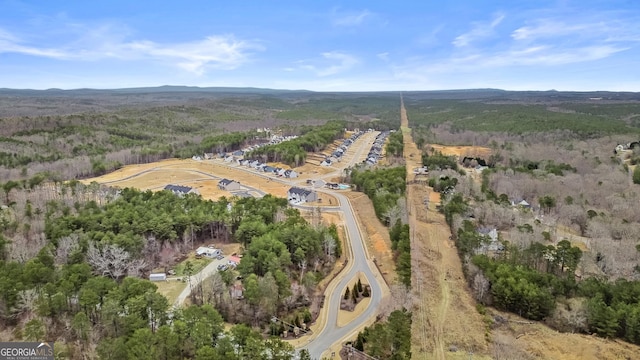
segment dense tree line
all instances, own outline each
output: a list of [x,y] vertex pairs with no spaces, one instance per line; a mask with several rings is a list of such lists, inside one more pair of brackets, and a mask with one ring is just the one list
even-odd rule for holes
[[397,131],[390,134],[387,140],[386,149],[386,156],[401,157],[403,156],[404,143],[403,142],[403,136],[401,131]]
[[386,321],[377,323],[376,324],[366,328],[358,334],[357,339],[352,345],[357,349],[373,357],[380,359],[403,360],[411,359],[411,313],[404,309],[402,310],[396,310],[391,313]]
[[245,145],[254,139],[259,137],[260,134],[254,131],[249,131],[247,132],[236,132],[204,137],[199,143],[187,144],[178,150],[176,154],[178,157],[185,158],[189,158],[195,155],[200,155],[204,153],[212,153],[217,154],[223,152],[230,152],[241,149]]
[[[638,133],[638,126],[632,126],[625,121],[626,117],[634,115],[635,107],[631,104],[599,104],[597,114],[592,112],[592,108],[584,104],[576,104],[569,101],[560,103],[555,107],[530,103],[515,104],[510,102],[501,103],[480,101],[421,99],[412,99],[406,98],[405,103],[409,120],[417,126],[432,127],[445,124],[449,127],[452,133],[459,133],[467,130],[475,132],[489,132],[513,134],[547,133],[559,130],[568,130],[583,138],[589,138],[602,135],[630,133]],[[554,110],[567,108],[572,110],[562,111]]]
[[343,137],[346,123],[341,121],[331,121],[319,127],[308,127],[303,135],[295,139],[287,141],[277,144],[264,146],[254,150],[244,156],[247,158],[259,159],[265,162],[281,162],[293,166],[300,166],[305,162],[307,152],[317,152],[322,150],[329,144],[335,140]]
[[357,168],[351,170],[350,175],[350,182],[354,185],[356,190],[364,193],[372,200],[377,217],[389,227],[391,219],[389,216],[389,210],[397,205],[398,199],[404,196],[406,188],[406,169],[403,165],[399,167],[379,168],[374,170]]
[[410,237],[410,228],[408,224],[403,224],[399,219],[389,231],[392,248],[395,252],[394,256],[396,264],[396,270],[401,283],[409,287],[411,286],[411,257],[410,250],[411,252]]
[[427,152],[423,152],[422,157],[422,164],[430,170],[434,170],[449,169],[458,170],[458,163],[455,156],[449,156],[445,155],[438,151],[434,151],[430,154]]

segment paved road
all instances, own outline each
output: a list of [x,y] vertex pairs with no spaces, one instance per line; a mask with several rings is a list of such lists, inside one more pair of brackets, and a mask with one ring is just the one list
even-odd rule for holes
[[[340,201],[340,207],[344,215],[345,227],[351,250],[352,258],[347,271],[342,273],[333,281],[339,281],[337,285],[325,303],[328,311],[326,325],[315,337],[310,343],[304,346],[309,352],[313,359],[320,359],[323,353],[333,345],[354,334],[361,326],[365,322],[373,316],[377,315],[378,308],[382,299],[382,286],[386,286],[384,282],[372,261],[368,259],[361,234],[359,229],[351,206],[347,198],[343,194],[336,193],[332,194]],[[371,302],[365,311],[348,324],[342,327],[337,327],[337,322],[340,301],[347,286],[354,278],[358,272],[362,272],[364,276],[362,281],[371,285]]]

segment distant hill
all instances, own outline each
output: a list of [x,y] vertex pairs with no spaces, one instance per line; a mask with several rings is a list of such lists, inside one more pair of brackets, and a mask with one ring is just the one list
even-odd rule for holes
[[491,100],[534,101],[617,100],[627,101],[632,100],[640,100],[640,92],[618,92],[600,91],[586,92],[549,90],[545,91],[511,91],[491,88],[481,89],[439,90],[427,91],[403,91],[347,92],[317,92],[306,90],[297,90],[275,89],[248,87],[205,87],[164,85],[166,86],[111,89],[95,89],[87,88],[63,90],[55,88],[44,90],[0,88],[0,96],[53,97],[89,97],[130,95],[179,94],[185,97],[191,97],[190,95],[228,96],[247,95],[302,97],[307,96],[322,98],[335,96],[346,97],[377,96],[398,96],[402,93],[405,97],[419,99],[484,100],[493,99]]

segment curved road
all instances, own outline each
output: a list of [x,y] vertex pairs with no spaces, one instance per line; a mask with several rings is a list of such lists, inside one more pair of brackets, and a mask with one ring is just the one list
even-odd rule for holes
[[[308,349],[312,359],[318,359],[335,344],[344,341],[357,333],[367,323],[377,315],[377,311],[383,296],[383,289],[386,285],[376,266],[368,256],[360,229],[349,200],[339,192],[314,189],[319,192],[332,194],[340,202],[338,207],[322,207],[332,212],[338,209],[344,214],[345,228],[349,249],[347,253],[351,255],[348,262],[347,268],[343,269],[329,284],[325,293],[327,300],[321,315],[325,317],[324,327],[311,336],[309,341],[302,348]],[[354,280],[358,273],[362,273],[361,281],[371,286],[371,300],[368,306],[360,315],[344,326],[339,327],[337,323],[340,302],[343,294],[349,283]],[[362,137],[357,142],[360,146],[349,163],[331,173],[318,176],[322,178],[328,178],[342,171],[347,167],[353,165],[367,146]],[[294,182],[272,177],[238,166],[232,166],[214,163],[218,166],[232,168],[243,171],[291,186],[299,186]],[[197,281],[215,271],[218,261],[213,261],[199,273],[192,276],[192,280]],[[160,166],[144,170],[122,179],[105,182],[103,184],[114,183],[136,177],[165,166]],[[176,305],[180,304],[189,295],[190,289],[188,285],[180,295]],[[216,179],[219,177],[196,170],[187,170]]]
[[[328,312],[325,325],[304,348],[308,349],[312,359],[320,359],[323,353],[329,349],[332,345],[350,337],[360,330],[361,326],[374,316],[377,315],[377,311],[381,301],[383,293],[382,286],[386,286],[374,263],[368,258],[360,231],[351,206],[348,200],[344,195],[337,193],[332,193],[340,202],[340,208],[344,214],[346,234],[349,241],[352,256],[347,269],[343,269],[339,276],[330,283],[327,289],[333,289],[325,303]],[[367,309],[351,322],[341,328],[337,326],[340,300],[347,286],[356,276],[358,272],[362,272],[365,277],[362,281],[371,285],[371,301]],[[337,285],[332,284],[337,281]]]

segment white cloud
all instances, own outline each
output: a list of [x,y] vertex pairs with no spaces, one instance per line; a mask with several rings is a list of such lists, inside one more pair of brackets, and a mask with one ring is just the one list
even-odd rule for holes
[[498,14],[494,16],[494,18],[490,23],[482,22],[472,22],[473,27],[469,32],[462,34],[458,36],[453,40],[452,44],[457,47],[462,47],[470,45],[473,42],[485,38],[491,37],[494,33],[494,28],[500,24],[506,16],[502,14]]
[[0,53],[12,53],[63,60],[90,61],[112,58],[124,60],[152,60],[170,64],[192,73],[200,75],[204,73],[209,69],[219,69],[228,70],[237,68],[248,60],[251,51],[262,50],[261,46],[255,42],[237,39],[231,35],[221,35],[209,36],[201,40],[169,44],[163,44],[146,40],[124,41],[120,35],[111,36],[100,31],[89,35],[58,48],[47,48],[27,44],[16,36],[0,28]]
[[337,14],[334,10],[332,23],[336,26],[357,26],[362,24],[365,20],[374,14],[367,10],[363,10],[357,13],[343,14]]
[[323,77],[334,75],[349,70],[359,63],[359,60],[355,57],[347,53],[335,51],[322,53],[322,59],[310,61],[309,60],[299,61],[299,68],[313,72],[318,76]]
[[389,60],[389,54],[388,52],[384,52],[376,55],[377,57],[383,61],[388,62]]

